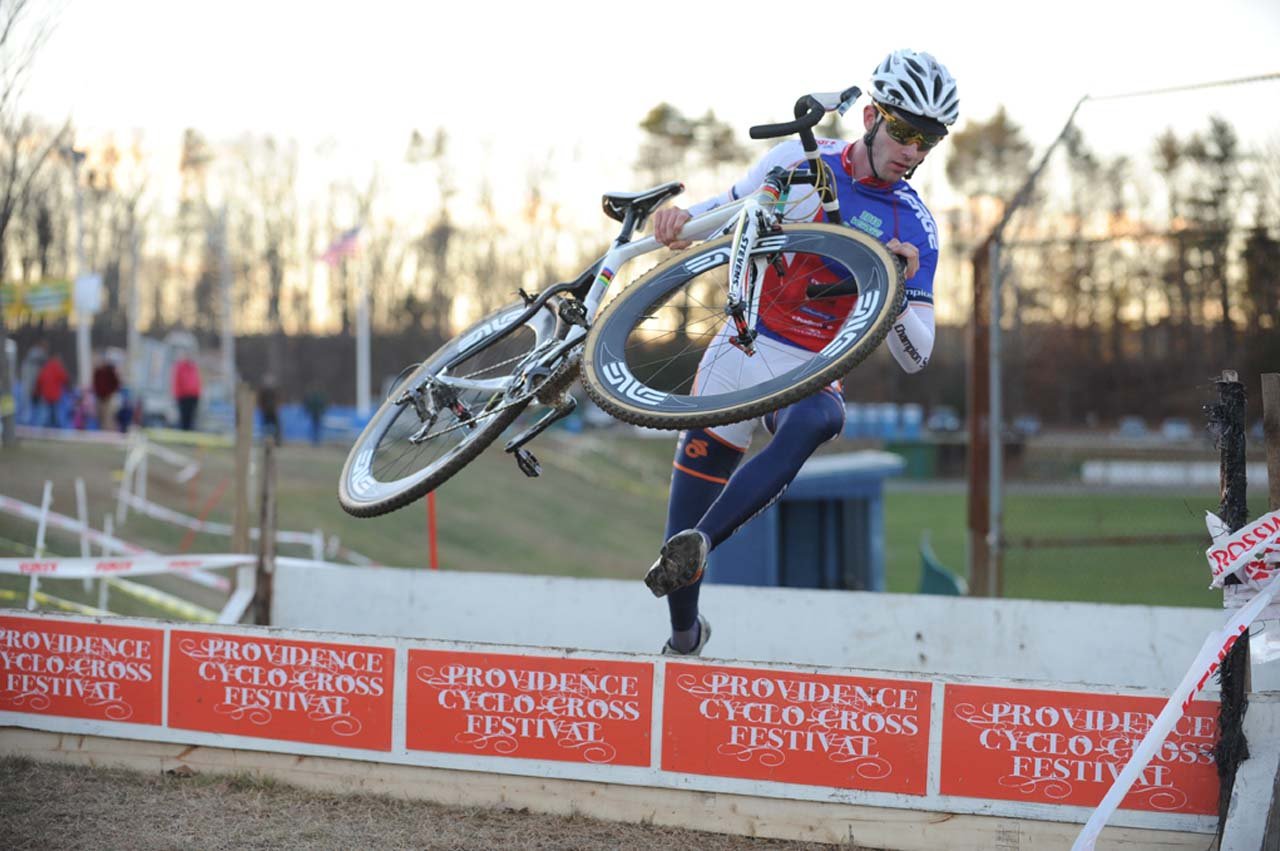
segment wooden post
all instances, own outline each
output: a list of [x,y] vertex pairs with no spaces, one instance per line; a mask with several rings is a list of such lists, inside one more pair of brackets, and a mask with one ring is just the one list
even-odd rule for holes
[[[1263,408],[1263,432],[1268,478],[1269,510],[1280,510],[1280,373],[1264,373],[1261,377]],[[1272,804],[1268,816],[1263,848],[1267,851],[1280,848],[1280,803],[1280,775],[1278,775],[1272,792]]]
[[[1210,423],[1216,435],[1220,456],[1220,502],[1218,515],[1230,532],[1236,532],[1248,522],[1245,429],[1246,392],[1235,371],[1225,369],[1217,382],[1219,401],[1210,407]],[[1220,784],[1219,807],[1219,835],[1225,824],[1238,765],[1250,756],[1243,727],[1250,688],[1250,661],[1249,636],[1246,631],[1235,643],[1219,668],[1220,696],[1219,733],[1215,756]],[[1225,584],[1239,584],[1240,580],[1233,575],[1224,579]]]
[[1261,376],[1262,386],[1264,438],[1268,476],[1269,508],[1273,510],[1280,509],[1280,373],[1266,373]]
[[255,592],[252,607],[254,624],[270,625],[276,534],[276,468],[273,441],[267,440],[263,442],[260,496],[258,553]]
[[237,386],[235,411],[236,423],[234,483],[234,501],[231,549],[234,554],[249,553],[250,542],[249,521],[249,471],[253,432],[253,416],[254,406],[252,389],[246,384],[242,383]]
[[991,572],[990,521],[990,455],[988,417],[990,406],[989,366],[990,350],[989,308],[991,239],[976,248],[972,256],[973,284],[968,366],[967,408],[968,426],[967,469],[968,491],[968,559],[970,593],[975,596],[996,596],[995,579]]
[[430,491],[427,496],[427,510],[429,554],[429,569],[438,571],[438,554],[437,535],[435,491]]

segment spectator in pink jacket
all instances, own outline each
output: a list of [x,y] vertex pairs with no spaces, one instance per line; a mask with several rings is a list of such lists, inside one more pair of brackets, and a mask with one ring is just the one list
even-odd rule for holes
[[201,384],[199,368],[189,353],[184,352],[174,366],[172,380],[172,394],[177,403],[181,429],[188,431],[193,430],[201,391]]

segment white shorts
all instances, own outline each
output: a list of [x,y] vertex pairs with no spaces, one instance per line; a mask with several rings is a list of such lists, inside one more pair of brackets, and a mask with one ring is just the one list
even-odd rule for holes
[[[812,359],[816,353],[761,334],[755,341],[755,356],[748,356],[729,341],[733,334],[731,323],[726,323],[705,351],[699,365],[694,394],[700,396],[731,392],[747,386],[764,382],[783,372],[797,368]],[[753,434],[762,419],[758,417],[731,424],[711,427],[706,429],[725,442],[744,451],[749,447]],[[833,382],[831,386],[838,389],[839,382]]]

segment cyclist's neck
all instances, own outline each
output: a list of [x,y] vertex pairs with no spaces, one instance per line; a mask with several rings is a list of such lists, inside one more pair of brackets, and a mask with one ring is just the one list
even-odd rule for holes
[[874,173],[871,167],[868,148],[864,140],[859,139],[847,145],[842,154],[841,159],[847,173],[857,182],[875,186],[883,187],[891,185],[891,183],[878,178]]

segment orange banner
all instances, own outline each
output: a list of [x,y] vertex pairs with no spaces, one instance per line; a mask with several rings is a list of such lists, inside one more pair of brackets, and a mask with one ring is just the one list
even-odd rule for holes
[[649,663],[419,650],[409,650],[408,666],[406,746],[414,750],[638,766],[650,766],[653,666]]
[[0,710],[145,724],[161,723],[163,636],[162,630],[16,617],[0,617]]
[[666,667],[663,725],[662,769],[670,771],[917,795],[926,795],[931,684],[922,682],[670,663]]
[[[1101,800],[1164,705],[1165,698],[1125,696],[965,685],[946,685],[942,741],[941,794],[1093,807]],[[1218,708],[1212,701],[1194,701],[1120,806],[1125,809],[1216,815],[1219,785],[1213,756]]]
[[391,750],[394,662],[394,650],[390,648],[175,630],[171,634],[169,677],[169,727],[383,751]]

